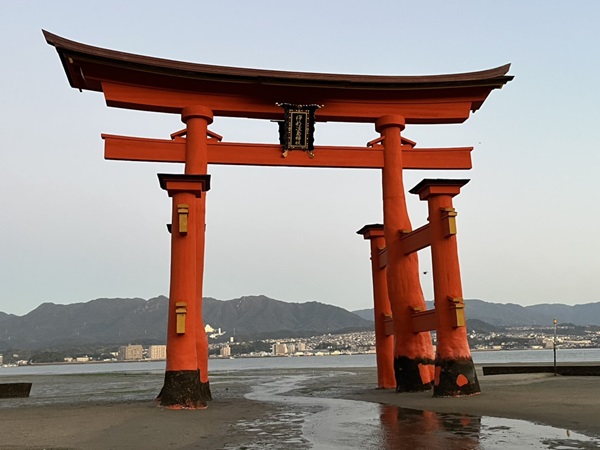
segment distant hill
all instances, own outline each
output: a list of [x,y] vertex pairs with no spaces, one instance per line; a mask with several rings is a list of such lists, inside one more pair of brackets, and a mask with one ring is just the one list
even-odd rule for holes
[[371,309],[364,309],[352,311],[352,313],[353,313],[366,320],[368,320],[372,322],[374,319],[374,311],[371,307]]
[[[136,343],[146,345],[166,342],[167,298],[161,296],[147,300],[139,298],[117,299],[98,299],[83,303],[64,305],[45,303],[24,316],[18,316],[0,312],[0,353],[9,349],[55,349],[68,347]],[[246,296],[225,301],[205,297],[203,307],[204,321],[215,328],[220,328],[230,336],[234,334],[240,338],[276,338],[328,333],[338,333],[342,331],[373,328],[373,309],[350,312],[342,308],[317,302],[289,303],[262,296]],[[469,329],[490,331],[503,326],[550,325],[555,317],[560,323],[571,323],[582,326],[600,325],[600,302],[573,306],[558,304],[544,304],[524,307],[519,305],[490,303],[480,300],[466,300],[466,311]],[[428,301],[428,308],[434,306]]]
[[24,316],[11,316],[0,323],[0,349],[13,348],[31,349],[44,348],[56,348],[68,345],[73,346],[101,343],[105,344],[118,343],[141,342],[145,344],[164,343],[166,336],[166,297],[157,297],[147,301],[141,298],[125,299],[98,299],[87,302],[64,305],[45,303]]
[[1,323],[6,320],[10,319],[11,317],[15,317],[14,315],[5,313],[4,312],[0,312],[0,323]]
[[600,302],[595,303],[581,304],[572,306],[560,304],[540,304],[527,307],[530,310],[536,314],[550,318],[556,318],[561,322],[569,322],[578,325],[600,325]]
[[[576,305],[554,304],[542,304],[530,306],[523,306],[510,303],[504,304],[487,302],[477,299],[465,300],[465,307],[466,315],[469,320],[480,320],[496,327],[538,325],[551,325],[555,317],[559,323],[571,323],[582,326],[595,325],[600,325],[600,302]],[[373,309],[365,309],[352,312],[363,318],[373,321]],[[427,308],[433,308],[432,302],[427,302]]]
[[[0,313],[0,351],[11,348],[31,349],[54,348],[92,344],[115,344],[138,343],[146,345],[166,342],[167,310],[168,300],[164,295],[148,300],[139,298],[119,299],[98,299],[83,303],[64,305],[45,303],[24,316],[17,316]],[[221,328],[231,336],[234,332],[237,336],[284,335],[335,332],[346,329],[371,328],[372,324],[342,308],[317,302],[299,303],[288,303],[261,296],[249,296],[222,302],[212,298],[204,298],[203,314],[205,322],[216,328]]]
[[295,303],[290,303],[272,299],[265,296],[247,296],[222,302],[208,297],[203,300],[203,311],[205,322],[214,327],[220,327],[231,332],[235,329],[236,334],[245,335],[254,335],[264,333],[273,333],[281,330],[290,331],[312,331],[323,333],[351,328],[372,327],[371,323],[342,308],[317,302]]

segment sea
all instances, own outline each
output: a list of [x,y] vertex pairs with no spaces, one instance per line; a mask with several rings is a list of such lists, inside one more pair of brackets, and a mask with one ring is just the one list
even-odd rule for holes
[[[372,354],[354,355],[283,357],[242,357],[229,359],[213,358],[209,359],[209,369],[211,373],[249,370],[306,369],[365,367],[376,367],[376,356]],[[134,362],[104,362],[27,365],[12,367],[0,367],[0,377],[7,375],[46,375],[79,374],[146,371],[144,372],[165,371],[165,361],[136,361]],[[552,349],[540,349],[538,350],[510,350],[472,351],[474,364],[542,363],[553,364],[554,353]],[[600,348],[590,348],[588,349],[557,349],[557,364],[572,363],[600,363]]]
[[[242,379],[254,370],[269,374],[253,384],[251,392],[244,395],[251,400],[281,405],[281,412],[262,422],[254,419],[242,420],[235,424],[236,431],[250,437],[242,446],[230,446],[225,450],[287,449],[350,450],[410,448],[415,449],[425,448],[485,450],[516,449],[600,449],[600,436],[593,436],[525,421],[492,417],[445,414],[405,409],[387,405],[351,400],[302,395],[302,389],[331,369],[338,371],[376,367],[375,354],[357,355],[210,359],[211,386],[219,384],[219,379]],[[72,363],[6,367],[0,368],[0,382],[34,381],[30,398],[0,400],[0,409],[24,406],[77,402],[120,401],[135,401],[153,399],[161,385],[165,361],[142,362]],[[494,351],[476,351],[472,353],[475,364],[524,363],[553,364],[553,350]],[[557,349],[557,363],[600,363],[600,349]]]

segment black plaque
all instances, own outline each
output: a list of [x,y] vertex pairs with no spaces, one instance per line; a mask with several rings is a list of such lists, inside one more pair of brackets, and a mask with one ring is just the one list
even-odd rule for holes
[[308,152],[309,156],[313,157],[314,144],[315,112],[320,106],[318,105],[300,105],[284,103],[277,103],[285,110],[284,119],[279,125],[280,142],[283,147],[285,157],[289,150],[300,150]]

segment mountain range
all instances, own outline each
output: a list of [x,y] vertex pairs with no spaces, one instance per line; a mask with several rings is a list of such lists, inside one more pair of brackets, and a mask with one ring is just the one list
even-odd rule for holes
[[[36,349],[93,344],[117,344],[138,343],[146,345],[166,343],[166,332],[168,299],[164,295],[147,300],[136,298],[97,299],[88,302],[65,305],[45,303],[22,317],[0,312],[0,352],[10,348]],[[262,296],[246,296],[237,299],[222,301],[211,298],[203,298],[203,314],[205,323],[225,331],[228,337],[234,334],[239,337],[252,338],[280,337],[319,334],[344,330],[372,328],[372,323],[342,308],[317,302],[289,303]]]
[[[66,305],[44,303],[26,315],[20,316],[0,312],[0,352],[15,348],[28,349],[55,348],[96,344],[116,344],[139,343],[144,345],[166,343],[167,299],[164,295],[147,300],[139,298],[115,299],[98,299],[87,302]],[[311,335],[356,330],[373,329],[373,309],[351,312],[339,307],[318,302],[290,303],[272,299],[265,296],[246,296],[224,301],[208,298],[203,299],[204,322],[226,332],[226,337],[234,335],[241,339],[275,338]],[[499,304],[476,300],[465,300],[469,329],[491,329],[495,327],[537,325],[550,326],[555,317],[560,323],[572,323],[576,325],[600,325],[600,302],[572,306],[561,304],[544,304],[524,307],[516,304]]]

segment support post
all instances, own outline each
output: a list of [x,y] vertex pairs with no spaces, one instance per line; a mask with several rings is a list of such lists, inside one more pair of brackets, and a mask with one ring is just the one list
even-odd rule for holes
[[428,201],[429,222],[431,233],[431,248],[435,306],[438,322],[437,331],[437,349],[435,363],[434,397],[464,396],[481,393],[470,351],[468,342],[456,236],[455,212],[452,199],[469,180],[425,179],[409,191],[419,195],[420,199]]
[[[206,195],[196,198],[194,203],[196,212],[196,292],[195,299],[197,304],[196,313],[197,338],[196,346],[198,367],[202,389],[209,400],[212,399],[209,382],[208,369],[208,339],[205,331],[202,312],[205,245],[206,211]],[[182,110],[182,120],[186,125],[185,173],[191,175],[206,175],[208,171],[208,126],[213,120],[213,112],[208,108],[200,105],[187,107]]]
[[557,360],[556,356],[557,338],[557,319],[553,319],[554,330],[553,347],[553,362],[554,376],[557,376]]
[[[193,204],[209,187],[210,175],[179,175],[158,174],[161,187],[167,191],[172,200],[171,257],[171,270],[167,335],[167,360],[164,384],[158,399],[161,405],[171,409],[203,409],[207,407],[207,402],[210,398],[200,380],[198,365],[197,346],[198,323],[197,319],[199,306],[196,300],[197,280],[196,242],[197,238],[197,210],[188,209],[188,205]],[[186,215],[184,221],[182,215]]]
[[377,374],[378,388],[383,389],[388,389],[397,387],[394,375],[394,338],[393,333],[388,333],[386,329],[386,321],[392,318],[392,312],[388,295],[386,272],[386,268],[381,266],[379,259],[379,254],[385,247],[385,242],[383,225],[377,224],[365,225],[357,234],[361,234],[366,239],[370,241],[370,246],[373,290],[374,308],[374,316],[376,347]]
[[399,231],[412,229],[407,209],[403,180],[403,160],[401,144],[401,131],[406,126],[403,117],[396,115],[387,115],[377,120],[375,126],[383,138],[384,162],[382,173],[384,232],[387,249],[387,283],[389,296],[393,313],[395,337],[394,365],[397,392],[421,391],[431,389],[434,377],[434,357],[430,332],[413,333],[411,325],[411,313],[413,309],[425,310],[426,306],[419,278],[418,258],[416,253],[405,255],[401,248]]

